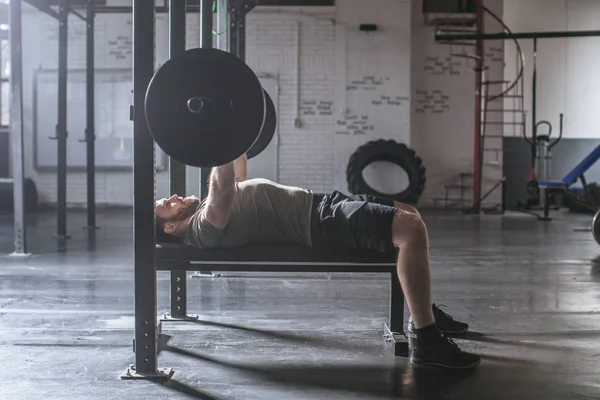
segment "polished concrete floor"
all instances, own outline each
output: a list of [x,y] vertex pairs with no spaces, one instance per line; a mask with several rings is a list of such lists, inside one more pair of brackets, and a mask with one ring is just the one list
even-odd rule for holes
[[[65,399],[76,400],[97,399],[341,399],[596,399],[600,397],[600,266],[594,262],[600,251],[588,230],[591,216],[562,214],[554,221],[544,224],[526,215],[468,217],[455,214],[426,214],[430,232],[434,301],[448,306],[447,311],[471,324],[472,334],[457,340],[463,347],[484,356],[480,368],[466,373],[415,367],[386,353],[381,330],[387,309],[388,285],[384,276],[347,274],[229,274],[217,279],[189,278],[189,311],[200,315],[199,323],[165,323],[164,332],[173,338],[159,357],[160,366],[175,368],[173,379],[166,384],[118,379],[132,361],[133,318],[132,211],[102,211],[98,216],[99,230],[88,236],[84,213],[69,212],[69,234],[73,235],[64,248],[56,247],[54,214],[46,213],[30,218],[28,236],[31,257],[23,259],[5,256],[12,251],[11,216],[0,217],[0,400]],[[168,273],[158,273],[159,312],[167,311],[169,290]]]

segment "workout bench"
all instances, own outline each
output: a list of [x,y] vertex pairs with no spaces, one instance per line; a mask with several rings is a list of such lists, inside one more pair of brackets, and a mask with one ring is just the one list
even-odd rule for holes
[[543,220],[549,220],[550,201],[554,194],[559,193],[568,193],[568,188],[580,179],[585,190],[587,190],[587,182],[584,175],[589,169],[600,157],[600,145],[599,145],[590,153],[567,174],[562,180],[554,181],[542,181],[538,182],[538,187],[544,190],[544,211]]
[[[397,253],[382,253],[371,251],[323,251],[299,246],[279,245],[266,245],[211,249],[199,249],[179,243],[166,243],[156,245],[157,270],[180,271],[207,271],[216,270],[226,272],[305,272],[328,273],[387,273],[390,277],[390,298],[388,322],[384,324],[384,337],[386,343],[396,356],[408,356],[408,341],[403,329],[404,309],[404,297],[397,273]],[[185,305],[180,302],[186,296],[185,273],[182,278],[172,276],[171,289],[179,308],[177,312],[181,317],[172,318],[186,320],[186,315],[181,315],[181,311],[185,309]],[[174,305],[172,300],[172,310]]]

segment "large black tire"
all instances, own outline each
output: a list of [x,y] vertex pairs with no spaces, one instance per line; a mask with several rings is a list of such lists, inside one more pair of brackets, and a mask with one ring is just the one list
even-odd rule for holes
[[[29,178],[25,178],[24,183],[24,204],[26,212],[33,212],[37,211],[39,201],[37,188],[34,181]],[[12,211],[14,202],[13,199],[13,182],[0,183],[0,210]]]
[[[385,198],[389,198],[407,204],[416,204],[425,189],[426,179],[426,169],[423,164],[421,158],[416,155],[415,151],[404,144],[391,140],[380,139],[368,142],[357,149],[351,156],[346,170],[348,189],[352,194],[366,194]],[[401,192],[393,194],[381,193],[370,187],[366,182],[362,173],[365,167],[376,161],[390,162],[399,166],[407,173],[409,180],[409,184],[407,188]]]

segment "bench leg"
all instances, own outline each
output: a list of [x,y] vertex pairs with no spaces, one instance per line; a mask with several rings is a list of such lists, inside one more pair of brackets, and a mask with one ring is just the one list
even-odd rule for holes
[[177,321],[190,321],[199,319],[199,315],[187,315],[187,278],[186,271],[171,271],[171,312],[163,315],[162,321],[176,320]]
[[550,208],[550,202],[553,198],[551,190],[549,188],[545,188],[547,189],[544,189],[544,202],[543,217],[540,217],[539,220],[546,221],[550,221],[553,219],[549,216]]
[[384,327],[384,337],[389,349],[397,356],[407,357],[409,354],[409,346],[408,339],[404,331],[404,297],[401,285],[397,273],[390,273],[391,278],[390,293],[389,322]]

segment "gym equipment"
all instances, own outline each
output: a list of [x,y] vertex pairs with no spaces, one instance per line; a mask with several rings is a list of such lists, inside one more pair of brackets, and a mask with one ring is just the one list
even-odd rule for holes
[[[552,138],[552,126],[550,122],[543,120],[536,123],[534,129],[534,134],[532,138],[527,137],[524,129],[523,134],[526,141],[532,148],[532,168],[527,186],[527,191],[530,196],[526,203],[526,207],[530,209],[541,205],[545,208],[545,197],[540,196],[540,190],[539,181],[545,181],[549,180],[551,173],[552,148],[558,144],[562,138],[563,134],[563,116],[562,112],[559,116],[560,123],[559,136],[555,139]],[[548,130],[545,134],[538,134],[540,126],[546,126]],[[544,220],[544,217],[539,218]]]
[[388,319],[384,326],[384,334],[386,345],[393,355],[408,357],[408,340],[403,330],[404,297],[397,273],[397,256],[395,252],[383,253],[372,251],[342,250],[317,250],[300,246],[278,245],[258,245],[230,248],[222,248],[200,249],[181,244],[160,244],[156,247],[157,270],[186,271],[207,271],[216,270],[226,272],[282,272],[353,273],[389,273],[390,290]]
[[277,118],[274,104],[268,93],[264,90],[264,94],[266,103],[266,113],[263,127],[258,138],[246,154],[249,160],[264,151],[271,141],[275,133],[277,124]]
[[[584,174],[600,158],[600,144],[590,153],[567,174],[562,180],[554,181],[539,181],[538,186],[543,189],[545,194],[544,209],[544,220],[550,220],[549,215],[550,204],[555,194],[560,193],[571,197],[575,196],[568,190],[570,186],[574,184],[577,180],[581,180],[585,193],[589,192],[588,184]],[[594,210],[598,209],[598,204],[590,205]],[[593,198],[587,195],[588,201]]]
[[203,168],[222,165],[234,160],[248,151],[256,141],[263,127],[266,113],[265,95],[258,78],[244,62],[232,54],[221,50],[209,48],[194,48],[172,57],[160,67],[151,80],[146,93],[145,102],[146,119],[150,132],[158,146],[168,155],[186,165]]
[[[416,155],[415,151],[404,144],[391,140],[380,139],[368,142],[358,148],[350,157],[346,172],[348,187],[349,191],[353,194],[365,194],[392,199],[407,204],[416,204],[425,189],[426,179],[426,168],[423,166],[422,159]],[[365,180],[362,173],[366,166],[376,161],[382,161],[394,163],[404,169],[408,176],[409,180],[409,184],[407,188],[401,192],[395,194],[379,193],[368,185]]]
[[591,183],[588,183],[586,187],[578,187],[572,186],[568,188],[562,197],[562,206],[568,208],[570,212],[576,213],[589,214],[594,215],[598,209],[596,205],[600,205],[600,185],[594,182]]
[[[552,160],[551,149],[562,139],[563,131],[563,115],[561,112],[560,117],[560,127],[558,139],[551,140],[552,130],[552,125],[547,121],[539,121],[536,125],[536,158],[536,169],[538,180],[547,180],[550,178],[551,170],[551,158]],[[540,135],[538,132],[541,125],[546,125],[548,128],[548,133]]]
[[[195,321],[199,317],[187,314],[187,271],[229,271],[376,272],[389,274],[391,287],[389,321],[384,327],[385,342],[399,356],[408,356],[408,344],[404,330],[404,297],[396,271],[397,253],[334,251],[320,251],[300,246],[247,246],[239,248],[198,249],[182,244],[156,244],[154,206],[155,186],[154,139],[173,158],[190,165],[211,166],[232,161],[250,149],[259,138],[264,125],[268,125],[266,106],[268,102],[256,77],[243,63],[245,17],[257,3],[244,0],[228,0],[228,41],[231,50],[240,60],[218,53],[211,62],[210,58],[193,59],[201,54],[206,54],[212,43],[212,2],[201,0],[201,41],[203,49],[182,53],[163,65],[154,78],[155,2],[146,0],[133,0],[133,137],[134,159],[134,254],[135,327],[133,347],[135,359],[122,375],[121,379],[169,380],[174,372],[171,368],[159,367],[158,353],[165,347],[161,332],[164,321]],[[170,270],[170,313],[157,324],[157,270]],[[185,21],[185,2],[172,0],[169,8],[169,21]],[[170,46],[185,46],[185,28],[169,35]],[[215,128],[233,128],[232,134]],[[220,151],[225,147],[235,148],[225,153]],[[210,83],[197,82],[204,77]],[[210,126],[211,120],[216,122],[217,126]],[[183,62],[189,56],[191,63]]]
[[600,209],[599,209],[594,216],[592,222],[592,230],[593,236],[595,240],[599,245],[600,243]]

